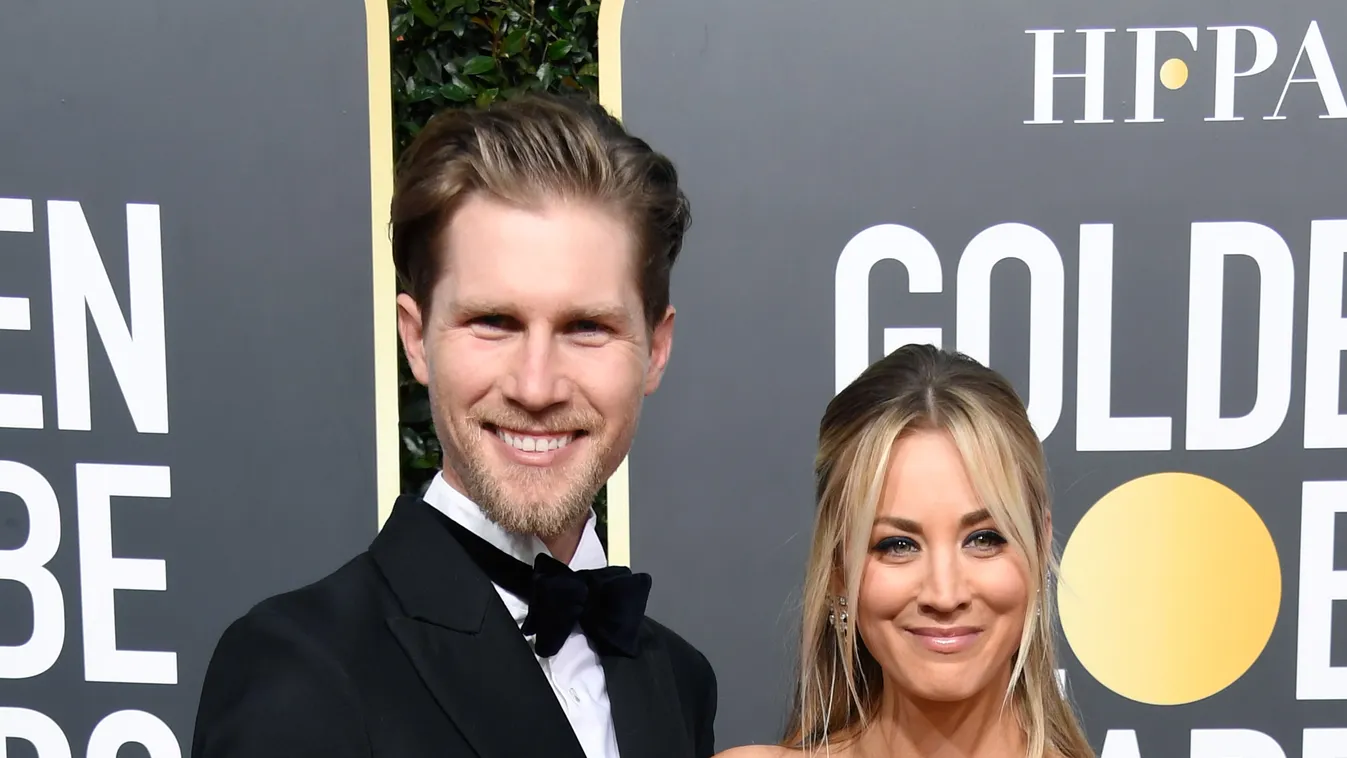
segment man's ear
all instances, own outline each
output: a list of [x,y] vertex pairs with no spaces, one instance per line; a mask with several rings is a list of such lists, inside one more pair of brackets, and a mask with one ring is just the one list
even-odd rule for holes
[[651,355],[646,374],[645,391],[646,396],[652,394],[658,389],[667,366],[671,354],[674,330],[675,314],[675,308],[671,305],[666,308],[663,316],[651,331]]
[[429,385],[429,371],[424,348],[422,312],[415,300],[408,294],[402,293],[397,296],[397,322],[399,334],[409,366],[415,378],[423,385]]

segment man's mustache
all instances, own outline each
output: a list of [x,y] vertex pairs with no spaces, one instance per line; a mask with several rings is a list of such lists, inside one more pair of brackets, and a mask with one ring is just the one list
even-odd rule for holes
[[577,432],[591,432],[602,425],[602,418],[596,413],[575,409],[539,415],[517,412],[501,409],[481,409],[470,414],[470,419],[482,425],[514,431],[544,434],[561,434]]

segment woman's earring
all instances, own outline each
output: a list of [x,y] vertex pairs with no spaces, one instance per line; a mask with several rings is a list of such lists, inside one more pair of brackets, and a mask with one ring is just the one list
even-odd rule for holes
[[840,635],[845,636],[848,630],[848,615],[846,611],[846,600],[845,596],[838,596],[836,599],[836,605],[841,607],[840,613],[834,608],[830,608],[828,619],[829,624],[837,629]]

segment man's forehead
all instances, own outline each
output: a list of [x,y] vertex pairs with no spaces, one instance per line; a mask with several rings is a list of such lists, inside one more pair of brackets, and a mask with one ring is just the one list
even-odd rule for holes
[[605,254],[599,251],[582,251],[562,249],[504,250],[478,246],[445,249],[440,268],[441,284],[464,296],[497,297],[563,295],[569,299],[623,301],[638,294],[637,268],[633,256]]
[[548,276],[546,272],[508,265],[487,265],[480,268],[470,265],[445,267],[436,292],[452,309],[468,311],[516,311],[525,310],[581,317],[631,317],[642,310],[640,292],[632,271],[600,271],[594,276],[571,275]]
[[491,244],[527,244],[551,247],[580,242],[633,254],[638,246],[636,231],[625,214],[603,204],[578,198],[544,197],[527,202],[509,202],[479,192],[467,199],[447,220],[440,236],[440,243],[459,246],[472,242]]

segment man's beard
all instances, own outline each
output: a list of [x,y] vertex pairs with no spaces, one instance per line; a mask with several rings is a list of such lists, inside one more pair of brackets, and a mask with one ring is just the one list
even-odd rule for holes
[[[503,472],[494,471],[488,462],[489,454],[484,448],[492,442],[476,435],[494,434],[482,428],[483,418],[474,414],[463,420],[462,435],[463,447],[445,451],[446,462],[458,476],[468,496],[489,519],[507,531],[547,539],[558,536],[582,522],[606,479],[603,462],[607,450],[598,443],[599,426],[587,415],[566,426],[551,424],[547,427],[557,431],[583,429],[587,432],[582,439],[576,439],[569,443],[594,446],[583,458],[571,461],[564,472],[558,467],[538,467],[507,463]],[[526,420],[496,421],[500,414],[492,414],[492,423],[507,428],[529,428],[537,425]]]

